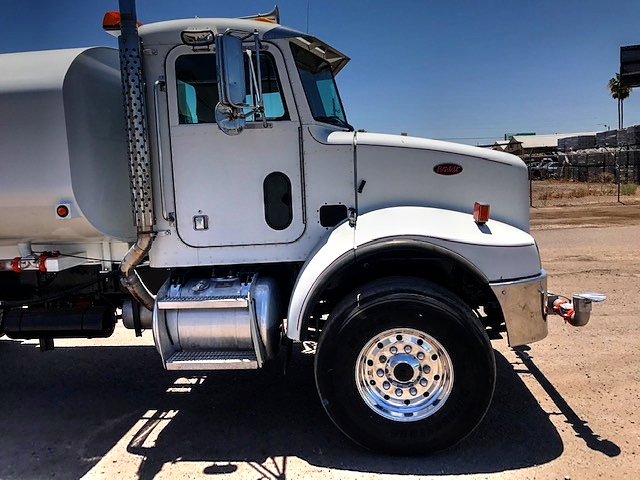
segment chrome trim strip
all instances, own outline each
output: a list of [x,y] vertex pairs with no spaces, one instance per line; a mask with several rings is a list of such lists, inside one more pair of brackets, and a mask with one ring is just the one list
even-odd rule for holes
[[160,193],[162,216],[165,220],[171,223],[175,222],[173,212],[167,212],[165,196],[164,169],[164,165],[162,149],[162,139],[160,121],[159,96],[159,91],[165,88],[166,84],[164,80],[159,79],[154,84],[153,91],[155,122],[155,128],[157,147],[158,163],[159,179]]
[[213,298],[193,299],[191,297],[183,299],[177,299],[169,298],[157,301],[158,309],[164,310],[173,309],[202,309],[235,308],[248,308],[248,300],[245,298],[225,298],[223,299]]

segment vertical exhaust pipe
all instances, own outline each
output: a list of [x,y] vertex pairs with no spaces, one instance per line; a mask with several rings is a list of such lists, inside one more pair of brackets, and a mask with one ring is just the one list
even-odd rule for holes
[[135,0],[119,0],[121,35],[118,37],[121,75],[128,141],[130,183],[134,218],[137,229],[137,240],[123,260],[120,267],[122,285],[128,289],[134,298],[149,310],[153,309],[155,299],[142,282],[135,270],[147,255],[153,242],[154,235],[153,230],[154,220],[151,171],[147,128],[144,83],[140,50],[140,42],[138,34]]

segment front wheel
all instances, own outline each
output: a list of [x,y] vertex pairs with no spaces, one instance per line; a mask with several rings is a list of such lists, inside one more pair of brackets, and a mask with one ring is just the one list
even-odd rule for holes
[[315,364],[316,382],[323,406],[335,424],[349,437],[365,447],[384,452],[400,454],[426,453],[449,447],[463,438],[477,426],[490,404],[495,382],[495,360],[491,346],[482,326],[463,302],[443,288],[420,279],[396,277],[370,282],[348,295],[334,310],[319,342]]

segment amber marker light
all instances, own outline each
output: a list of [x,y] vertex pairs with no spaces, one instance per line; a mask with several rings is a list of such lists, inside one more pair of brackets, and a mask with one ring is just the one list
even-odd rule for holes
[[475,202],[474,205],[474,215],[473,213],[474,220],[477,224],[482,225],[488,222],[489,218],[490,209],[490,205],[486,203]]
[[266,17],[262,17],[258,16],[258,17],[252,19],[254,20],[268,23],[277,24],[276,20],[272,18]]
[[[121,27],[121,19],[119,11],[110,11],[105,13],[103,20],[102,26],[105,31],[119,31]],[[143,24],[139,20],[136,25],[139,27]]]
[[106,12],[104,16],[102,25],[104,30],[120,30],[120,13],[116,11],[109,11],[111,12]]

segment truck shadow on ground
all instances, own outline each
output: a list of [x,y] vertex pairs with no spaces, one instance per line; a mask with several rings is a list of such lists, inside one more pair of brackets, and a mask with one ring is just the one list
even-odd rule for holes
[[[336,429],[323,411],[315,391],[312,356],[297,352],[287,376],[283,377],[276,368],[266,372],[255,371],[177,374],[163,371],[155,350],[150,347],[59,348],[45,354],[11,341],[1,341],[0,346],[1,401],[4,408],[3,433],[0,437],[0,478],[37,478],[54,474],[67,478],[77,478],[89,472],[118,442],[127,441],[126,451],[139,457],[138,479],[152,479],[168,463],[195,461],[209,464],[201,473],[218,475],[235,472],[238,462],[246,463],[256,471],[256,478],[287,479],[287,458],[297,457],[314,466],[374,473],[427,475],[488,473],[522,468],[549,462],[562,454],[563,444],[556,429],[511,364],[497,351],[497,386],[492,405],[481,425],[468,438],[449,450],[427,457],[398,457],[375,454],[355,446]],[[574,417],[573,422],[585,427],[586,421]],[[615,454],[616,445],[606,445]]]

